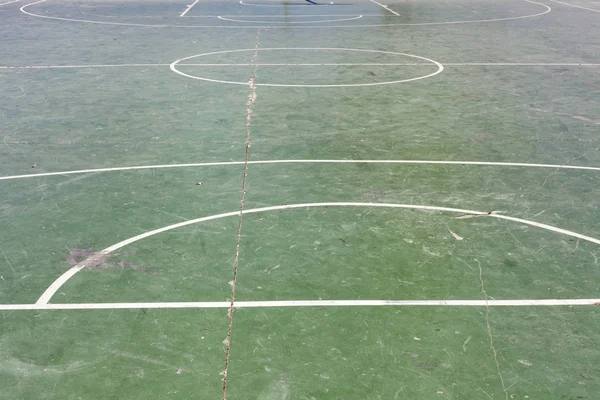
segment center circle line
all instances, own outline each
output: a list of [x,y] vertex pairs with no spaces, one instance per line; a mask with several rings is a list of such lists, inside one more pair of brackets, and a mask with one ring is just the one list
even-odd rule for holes
[[[286,84],[264,83],[256,83],[255,86],[270,87],[296,87],[319,88],[346,87],[361,87],[378,86],[403,83],[415,81],[432,77],[438,75],[444,70],[444,66],[440,63],[434,60],[424,57],[406,53],[368,49],[340,48],[316,48],[308,47],[294,48],[283,47],[279,48],[265,48],[259,49],[259,51],[288,50],[313,50],[336,51],[359,52],[385,54],[414,58],[428,62],[434,65],[438,68],[435,72],[429,74],[407,79],[390,81],[367,83],[341,84]],[[176,68],[184,61],[192,59],[211,55],[224,54],[243,52],[253,52],[257,49],[236,49],[234,50],[226,50],[206,53],[184,57],[173,62],[169,66],[172,71],[182,76],[189,78],[208,82],[241,85],[248,85],[248,82],[232,81],[207,78],[188,74],[181,71]]]

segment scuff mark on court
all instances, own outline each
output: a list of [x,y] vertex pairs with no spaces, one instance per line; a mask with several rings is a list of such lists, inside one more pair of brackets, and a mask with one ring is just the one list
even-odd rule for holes
[[121,351],[113,350],[108,350],[109,353],[117,356],[131,359],[141,361],[152,364],[167,367],[171,369],[177,373],[179,371],[178,375],[184,370],[177,366],[172,365],[167,363],[144,356]]
[[455,219],[466,219],[471,218],[482,217],[491,215],[495,215],[504,212],[502,211],[494,210],[487,213],[477,214],[475,214],[469,213],[460,215],[456,217],[453,218]]
[[461,241],[465,239],[461,236],[452,231],[453,230],[448,229],[451,234],[456,240]]
[[72,266],[82,266],[92,268],[109,266],[106,261],[110,255],[100,252],[95,252],[91,249],[83,249],[75,248],[73,249],[69,249],[69,255],[66,261]]
[[[118,261],[111,263],[107,262],[108,258],[113,255],[101,252],[95,252],[91,249],[85,249],[75,248],[73,249],[69,249],[69,255],[66,260],[68,264],[74,267],[78,267],[92,269],[113,269],[118,268],[122,269],[129,268],[133,269],[137,271],[141,271],[145,269],[144,267],[137,266],[129,262],[123,261]],[[129,254],[135,254],[135,252],[129,252]]]
[[596,125],[600,125],[600,120],[595,120],[585,117],[582,116],[565,113],[556,112],[548,110],[537,108],[531,108],[531,110],[546,113],[557,115],[567,116],[573,119],[579,120],[585,122],[591,123]]

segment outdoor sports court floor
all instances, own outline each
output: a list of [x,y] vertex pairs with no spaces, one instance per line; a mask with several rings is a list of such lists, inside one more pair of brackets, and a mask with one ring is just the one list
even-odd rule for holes
[[301,0],[145,1],[0,0],[0,398],[5,399],[533,399],[598,399],[600,395],[600,264],[600,0],[318,0],[316,5]]

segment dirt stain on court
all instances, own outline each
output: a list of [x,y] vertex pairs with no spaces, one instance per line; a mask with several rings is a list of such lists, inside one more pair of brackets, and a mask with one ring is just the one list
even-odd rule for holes
[[[66,260],[68,264],[74,267],[79,267],[91,269],[123,269],[128,268],[136,270],[143,270],[146,268],[123,260],[114,260],[119,255],[113,255],[100,252],[95,252],[91,249],[72,248],[68,250],[69,254]],[[109,256],[114,262],[108,262]]]

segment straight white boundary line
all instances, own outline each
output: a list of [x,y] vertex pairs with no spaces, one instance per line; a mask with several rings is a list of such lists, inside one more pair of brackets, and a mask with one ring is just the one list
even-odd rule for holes
[[[416,210],[449,212],[501,219],[536,227],[569,236],[600,245],[600,240],[592,237],[549,225],[514,217],[506,216],[501,214],[447,207],[420,205],[389,203],[355,202],[325,202],[323,203],[306,203],[278,205],[223,213],[199,218],[170,225],[146,232],[124,240],[100,251],[99,254],[107,255],[128,245],[157,234],[194,224],[220,219],[227,217],[275,211],[329,207],[360,207],[383,208],[411,209]],[[86,267],[85,262],[81,262],[67,271],[53,282],[44,292],[35,304],[47,304],[58,290],[74,275]]]
[[[117,68],[122,67],[126,68],[145,67],[169,67],[170,63],[160,64],[145,64],[101,64],[79,65],[39,65],[17,66],[0,66],[0,69],[69,69],[102,68]],[[512,66],[517,67],[566,67],[570,66],[577,67],[599,67],[600,63],[484,63],[444,63],[441,65],[458,67],[463,66],[473,66],[508,67]],[[262,63],[257,66],[430,66],[432,63]],[[177,65],[184,66],[208,67],[225,66],[233,66],[246,67],[250,65],[245,63],[188,63]]]
[[504,63],[444,63],[444,65],[453,66],[548,66],[552,67],[553,66],[600,66],[600,63],[511,63],[508,62]]
[[[431,63],[260,63],[256,66],[431,66]],[[586,64],[578,63],[440,63],[445,66],[596,66],[600,66],[600,63],[590,63]],[[201,67],[208,66],[212,67],[217,66],[234,66],[245,67],[250,66],[250,64],[244,63],[190,63],[188,64],[177,64],[183,66],[196,66]],[[160,64],[162,67],[164,64]]]
[[[277,8],[288,7],[286,8],[293,7],[302,7],[311,6],[313,5],[307,4],[280,4],[273,2],[273,4],[256,4],[246,3],[242,0],[239,0],[239,4],[246,6],[261,7]],[[331,6],[333,5],[340,6],[349,5],[347,4],[335,4],[332,2],[329,4],[318,4],[319,7],[326,6]]]
[[[282,15],[267,15],[263,14],[259,15],[237,14],[239,15],[214,15],[184,16],[187,18],[215,18],[219,17],[242,18],[277,18],[281,19],[292,18],[299,18],[322,17],[353,17],[359,14],[304,14]],[[365,17],[380,17],[380,15],[376,14],[361,14]]]
[[[275,160],[249,161],[248,164],[256,165],[279,164],[362,164],[366,163],[377,164],[427,165],[462,165],[485,166],[522,167],[543,168],[577,170],[600,171],[600,167],[596,167],[550,164],[520,163],[504,162],[468,161],[422,160],[316,160],[301,159],[297,160]],[[227,166],[244,165],[243,161],[232,161],[228,162],[217,162],[153,165],[103,168],[30,174],[6,176],[0,176],[0,180],[8,180],[54,176],[65,176],[77,174],[154,169],[179,168],[198,167]]]
[[599,12],[600,14],[600,10],[594,9],[589,8],[577,5],[571,4],[568,3],[555,0],[548,0],[556,3],[561,4],[566,6],[578,8],[595,12]]
[[180,16],[180,17],[184,17],[199,1],[200,0],[195,0],[194,3],[190,4],[182,13]]
[[[394,307],[403,306],[479,307],[542,306],[591,306],[600,304],[600,299],[524,299],[520,300],[301,300],[279,301],[236,301],[233,308],[272,308],[295,307],[323,307],[390,306]],[[100,310],[133,309],[199,309],[228,308],[232,306],[230,302],[142,302],[138,303],[66,303],[60,304],[56,303],[48,304],[0,304],[0,311],[49,310]]]
[[[282,29],[287,29],[286,27],[278,26],[257,26],[205,25],[189,25],[147,24],[116,22],[100,21],[81,19],[77,19],[36,14],[25,10],[26,8],[36,4],[45,2],[48,0],[40,0],[24,5],[20,9],[21,12],[34,17],[62,21],[99,24],[105,25],[145,27],[166,28],[204,28],[213,29],[217,28],[238,29],[255,29],[259,28]],[[319,25],[320,28],[349,28],[351,29],[369,27],[404,26],[427,26],[457,24],[463,24],[489,22],[496,22],[516,20],[541,16],[551,12],[552,8],[545,4],[530,0],[521,0],[526,2],[544,7],[546,10],[538,13],[512,17],[486,19],[480,20],[468,20],[437,22],[415,23],[379,24],[357,24],[335,25]],[[295,28],[308,28],[313,29],[317,26],[299,26]]]
[[391,13],[392,13],[397,16],[400,16],[400,14],[390,9],[389,6],[382,4],[374,0],[370,0],[371,2],[380,6]]
[[67,69],[71,68],[75,69],[80,68],[103,68],[126,67],[162,67],[170,65],[168,64],[91,64],[87,65],[48,65],[14,66],[0,66],[0,69],[58,69],[63,68]]

